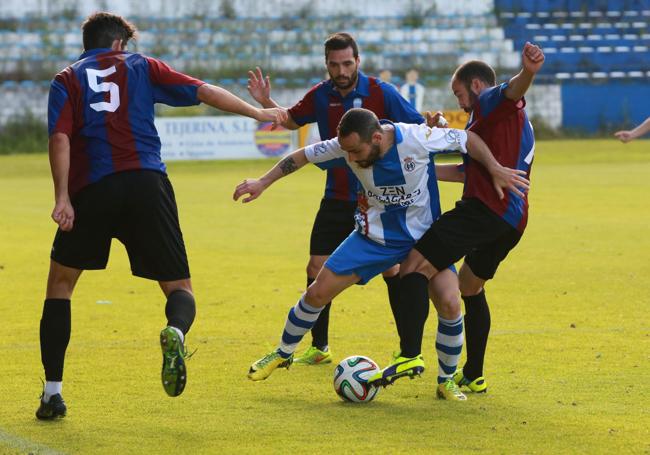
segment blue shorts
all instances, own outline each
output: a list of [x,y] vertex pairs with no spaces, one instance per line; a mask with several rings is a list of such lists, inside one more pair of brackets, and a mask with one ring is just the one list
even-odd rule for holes
[[325,262],[325,267],[338,275],[358,274],[361,279],[357,284],[365,284],[372,278],[404,260],[413,247],[414,243],[405,243],[399,246],[391,245],[382,245],[371,240],[355,231],[350,234],[338,247]]

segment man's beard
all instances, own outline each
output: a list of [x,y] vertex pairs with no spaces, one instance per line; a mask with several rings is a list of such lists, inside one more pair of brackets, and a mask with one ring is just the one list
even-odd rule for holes
[[343,77],[339,76],[338,80],[331,77],[330,78],[336,87],[341,90],[346,90],[352,87],[356,84],[358,77],[358,71],[355,71],[352,77]]
[[370,153],[367,159],[355,162],[362,168],[367,168],[371,167],[374,163],[380,159],[380,153],[381,153],[379,145],[372,145]]

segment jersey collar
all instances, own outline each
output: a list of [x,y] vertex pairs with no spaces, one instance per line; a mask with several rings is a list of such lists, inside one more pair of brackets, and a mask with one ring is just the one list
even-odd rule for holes
[[[365,97],[369,96],[369,78],[364,74],[360,71],[358,71],[358,78],[356,87],[352,91],[347,94],[345,98],[349,98],[361,96],[361,97]],[[340,92],[336,88],[332,81],[328,79],[329,87],[329,93],[341,97]]]
[[403,141],[403,136],[400,129],[391,121],[386,119],[381,119],[379,124],[389,124],[393,126],[395,138],[394,145],[395,146],[399,144]]

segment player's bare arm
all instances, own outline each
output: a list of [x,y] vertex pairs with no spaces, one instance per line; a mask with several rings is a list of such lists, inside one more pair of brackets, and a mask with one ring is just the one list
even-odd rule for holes
[[532,83],[535,76],[543,65],[545,57],[541,48],[526,41],[522,54],[522,70],[509,81],[508,86],[505,91],[505,96],[510,99],[515,101],[521,99],[525,94]]
[[74,223],[74,210],[71,203],[68,191],[68,179],[70,164],[70,141],[68,135],[61,133],[55,133],[49,139],[49,156],[52,176],[54,185],[55,199],[55,206],[51,215],[52,219],[58,224],[60,229],[64,231],[70,231]]
[[209,84],[204,84],[198,90],[198,100],[223,111],[238,114],[252,118],[261,122],[272,122],[277,125],[286,123],[288,115],[286,109],[278,107],[265,109],[260,109],[253,106],[223,88]]
[[626,130],[618,131],[614,134],[621,142],[625,143],[642,136],[650,132],[650,116],[645,121],[632,130]]
[[295,151],[280,161],[268,172],[258,179],[246,179],[236,187],[232,198],[236,201],[243,195],[247,194],[250,195],[241,201],[246,203],[256,199],[272,184],[277,180],[296,171],[308,163],[305,153],[305,149],[302,148]]
[[482,164],[488,171],[492,177],[494,187],[500,199],[504,199],[504,189],[510,191],[523,198],[528,190],[531,183],[524,177],[527,171],[512,169],[502,166],[494,157],[485,142],[476,134],[470,131],[466,131],[468,136],[466,147],[470,156]]
[[[270,93],[271,87],[270,76],[264,76],[260,67],[256,67],[256,71],[249,71],[248,74],[249,78],[247,88],[250,95],[264,108],[278,108],[285,109],[272,99]],[[298,129],[300,126],[294,122],[290,115],[288,113],[287,120],[281,125],[284,127],[291,130]]]

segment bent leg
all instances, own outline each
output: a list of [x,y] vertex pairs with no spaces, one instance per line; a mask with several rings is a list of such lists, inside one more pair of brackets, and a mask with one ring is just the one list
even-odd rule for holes
[[290,309],[284,328],[279,351],[281,357],[288,358],[292,355],[305,334],[312,328],[324,306],[346,288],[360,280],[356,274],[346,275],[337,275],[326,267],[323,267],[314,282],[307,290],[294,307]]
[[452,378],[458,366],[463,345],[463,321],[460,310],[459,287],[459,280],[457,274],[447,268],[432,278],[429,284],[430,295],[438,313],[438,323],[436,339],[436,349],[438,357],[438,384],[444,383]]
[[176,328],[181,331],[181,339],[188,333],[195,318],[196,312],[195,302],[192,290],[191,279],[186,279],[171,281],[159,281],[160,286],[167,299],[165,310],[168,326]]
[[[311,330],[312,338],[312,346],[313,346],[322,351],[326,351],[328,347],[328,340],[329,318],[331,303],[331,301],[325,305]],[[325,262],[329,256],[325,255],[311,255],[307,267],[307,288],[309,288],[322,268]]]

